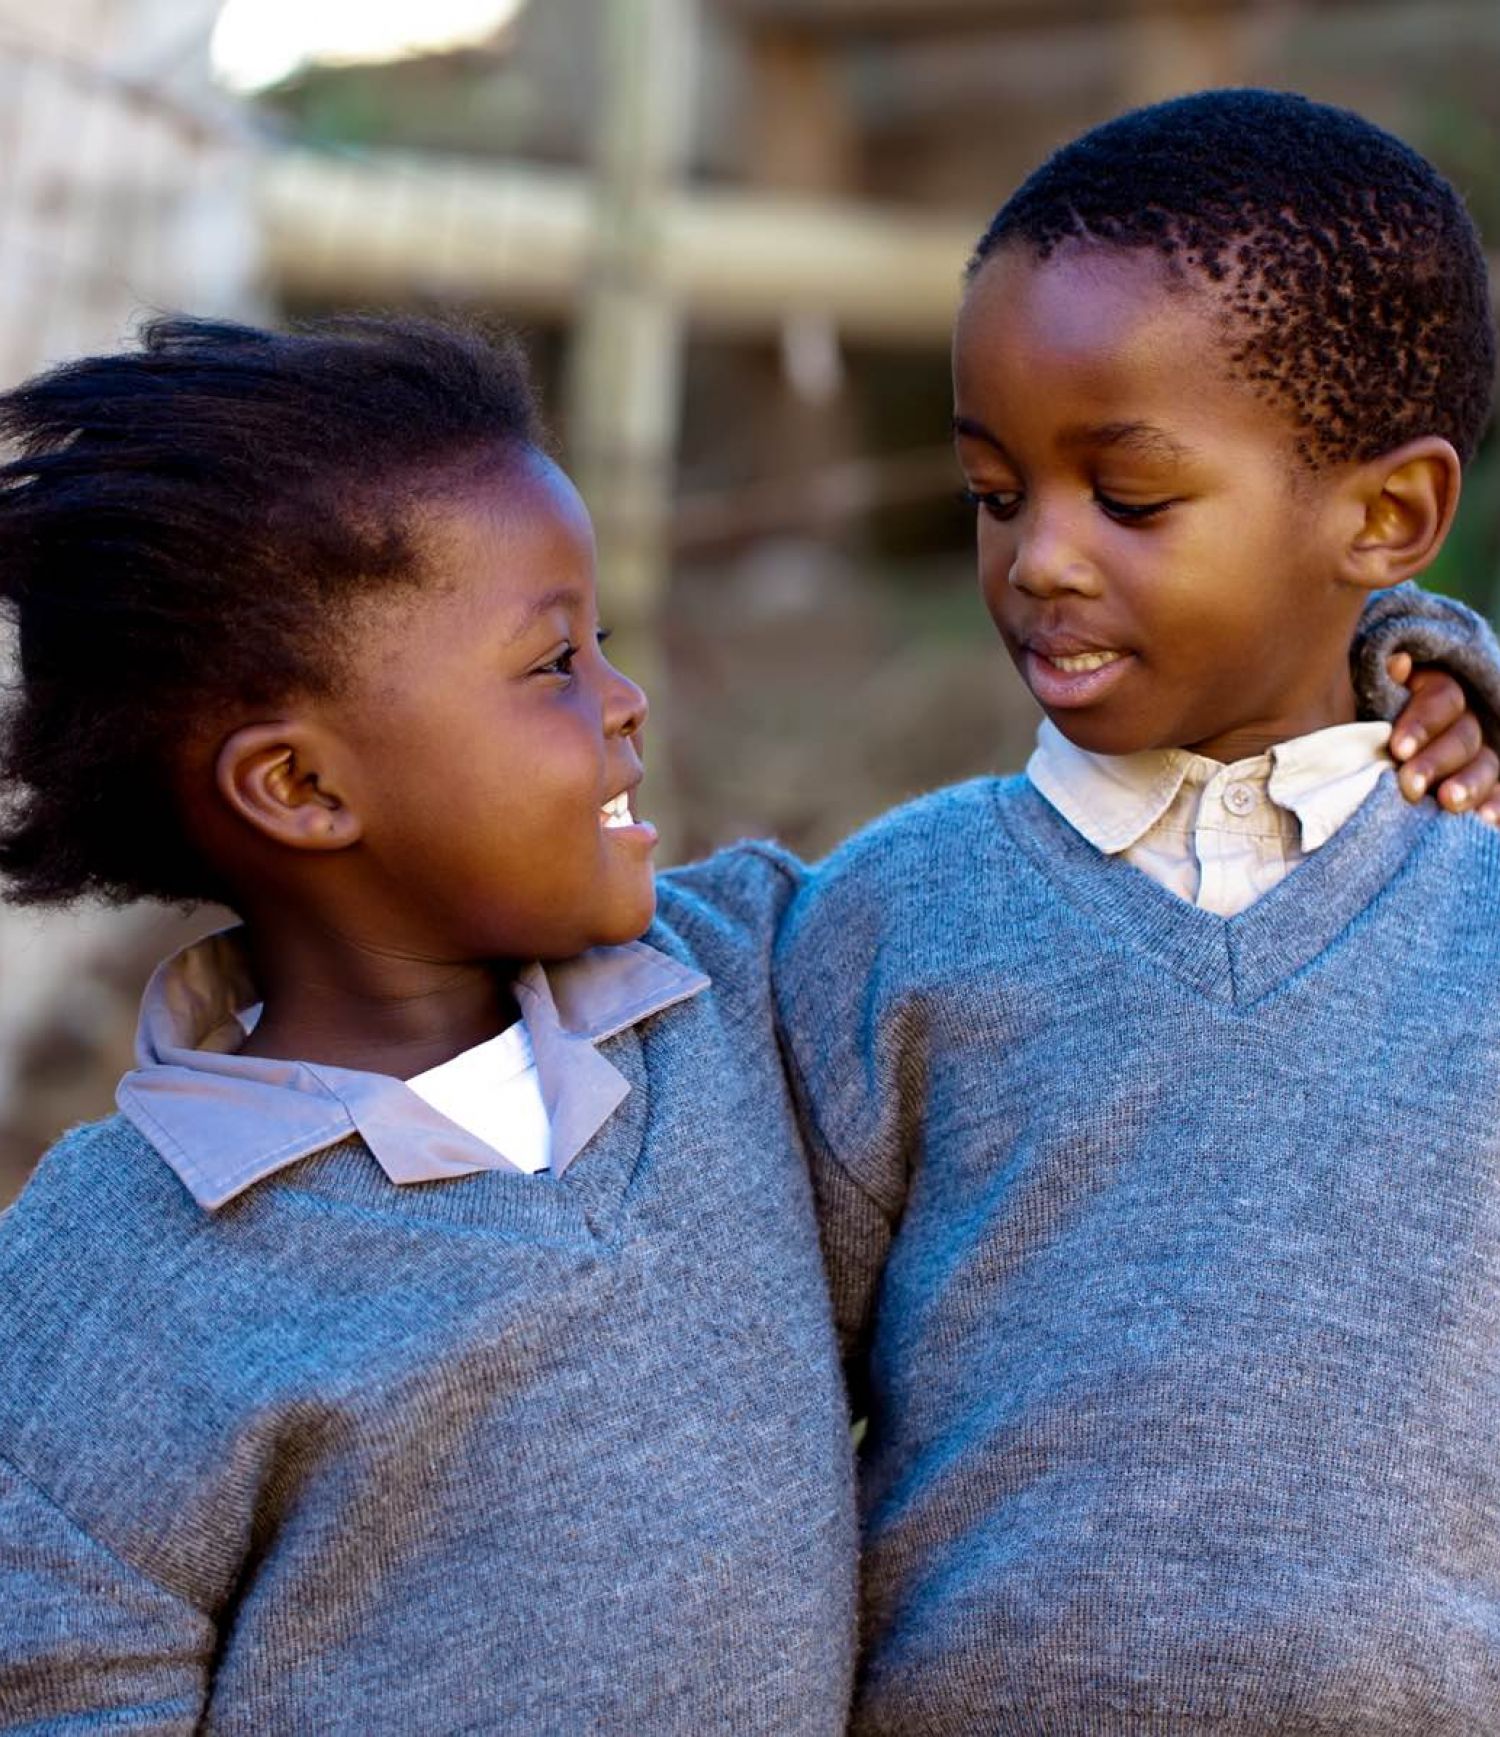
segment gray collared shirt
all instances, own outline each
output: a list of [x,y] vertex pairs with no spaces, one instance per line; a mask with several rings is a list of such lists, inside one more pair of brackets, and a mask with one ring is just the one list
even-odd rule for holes
[[[137,1033],[135,1069],[125,1075],[116,1094],[120,1110],[156,1148],[202,1207],[213,1211],[266,1176],[356,1133],[394,1184],[421,1182],[495,1169],[521,1171],[505,1154],[450,1121],[396,1078],[357,1070],[236,1054],[244,1034],[239,1015],[258,1002],[240,927],[195,942],[159,967],[145,991]],[[643,942],[598,949],[557,965],[528,964],[512,985],[530,1039],[551,1133],[552,1174],[559,1176],[625,1098],[631,1088],[595,1044],[708,987],[709,979]]]

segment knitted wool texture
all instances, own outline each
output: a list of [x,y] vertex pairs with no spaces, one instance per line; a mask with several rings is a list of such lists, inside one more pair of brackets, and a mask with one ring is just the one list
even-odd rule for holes
[[397,1188],[354,1140],[298,1163],[211,1215],[199,1210],[160,1157],[120,1118],[72,1134],[52,1152],[0,1231],[0,1722],[7,1730],[256,1733],[618,1732],[833,1737],[845,1720],[854,1627],[854,1518],[848,1429],[807,1177],[771,1032],[767,967],[771,933],[799,872],[783,854],[748,846],[665,883],[654,944],[711,974],[715,987],[600,1046],[632,1083],[630,1096],[561,1179],[491,1173]]
[[1253,907],[1229,921],[1197,909],[1083,842],[1024,781],[983,781],[928,798],[878,823],[825,864],[792,908],[777,969],[783,1016],[811,1122],[836,1307],[870,1409],[863,1463],[865,1653],[853,1729],[884,1734],[1342,1733],[1480,1737],[1500,1730],[1500,1145],[1500,839],[1478,823],[1405,806],[1389,776],[1341,832]]

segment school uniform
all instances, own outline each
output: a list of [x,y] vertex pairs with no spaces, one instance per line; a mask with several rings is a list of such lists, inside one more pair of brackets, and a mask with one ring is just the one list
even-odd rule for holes
[[1405,805],[1367,725],[1226,768],[1178,752],[1104,769],[1044,741],[1030,778],[978,781],[922,799],[874,824],[818,870],[788,915],[776,976],[790,1052],[805,1098],[834,1296],[870,1421],[862,1450],[863,1644],[852,1731],[885,1737],[1074,1734],[1448,1733],[1474,1737],[1500,1730],[1500,1470],[1490,1444],[1500,1393],[1500,837],[1476,821]]
[[854,1539],[847,1425],[807,1177],[771,1028],[769,940],[801,871],[783,852],[747,845],[662,881],[659,920],[643,942],[524,972],[516,985],[527,1040],[500,1083],[546,1110],[481,1139],[403,1081],[234,1054],[253,993],[235,937],[210,939],[157,977],[143,1007],[140,1066],[121,1086],[121,1114],[60,1141],[0,1227],[0,1725],[39,1730],[413,1732],[835,1733],[842,1728],[852,1664]]

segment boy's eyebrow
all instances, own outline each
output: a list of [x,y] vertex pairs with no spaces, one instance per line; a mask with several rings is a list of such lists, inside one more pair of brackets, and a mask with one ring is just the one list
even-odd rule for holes
[[952,418],[952,432],[955,437],[961,436],[976,439],[999,449],[999,442],[983,424],[971,418],[955,414]]
[[[1098,448],[1127,447],[1145,456],[1177,462],[1185,462],[1197,456],[1193,449],[1157,425],[1142,421],[1131,421],[1092,425],[1077,425],[1064,430],[1059,439],[1061,444],[1070,448]],[[1003,452],[1001,442],[981,422],[966,416],[956,415],[951,419],[954,436],[972,438]]]
[[1159,426],[1142,421],[1133,421],[1093,425],[1079,425],[1065,430],[1059,439],[1064,446],[1099,448],[1126,447],[1146,457],[1182,462],[1195,456],[1192,449]]

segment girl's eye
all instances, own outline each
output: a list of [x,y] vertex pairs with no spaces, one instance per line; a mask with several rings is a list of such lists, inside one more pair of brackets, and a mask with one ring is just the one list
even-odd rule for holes
[[[553,658],[538,666],[534,673],[567,677],[572,675],[574,663],[579,655],[579,648],[569,642]],[[599,629],[595,636],[596,642],[601,648],[610,637],[610,629]]]
[[1003,522],[1013,518],[1022,500],[1019,491],[1000,490],[980,491],[965,487],[959,494],[960,501],[970,506],[981,509],[994,519]]
[[565,676],[571,675],[574,661],[578,654],[578,647],[568,643],[553,658],[536,667],[535,673],[541,674]]
[[1117,501],[1096,490],[1094,498],[1096,502],[1107,515],[1125,524],[1137,524],[1146,522],[1160,515],[1176,502],[1171,498],[1144,504],[1130,504]]

